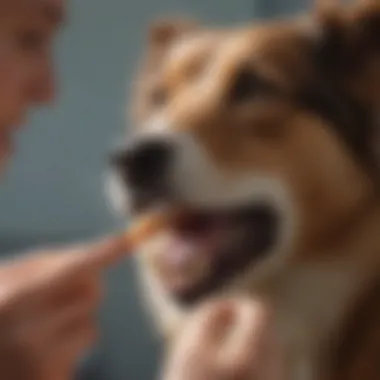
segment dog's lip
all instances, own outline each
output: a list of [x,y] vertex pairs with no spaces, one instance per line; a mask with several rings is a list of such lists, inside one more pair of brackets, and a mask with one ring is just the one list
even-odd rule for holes
[[215,213],[195,211],[182,213],[179,217],[175,219],[175,223],[169,229],[170,236],[168,245],[162,255],[166,272],[165,286],[174,293],[185,292],[187,287],[191,287],[191,284],[202,279],[200,277],[206,276],[209,268],[217,258],[218,254],[227,238],[229,229],[226,217]]
[[189,210],[181,213],[179,217],[176,218],[175,225],[170,226],[174,233],[187,239],[202,240],[207,240],[212,236],[228,228],[231,224],[233,219],[231,214],[225,212],[205,211],[193,211]]
[[231,230],[231,222],[224,217],[209,213],[197,213],[183,214],[177,219],[175,225],[171,226],[171,236],[169,248],[166,254],[173,266],[179,269],[185,267],[188,262],[193,259],[203,260],[204,259],[212,260],[216,258],[217,252],[228,240]]
[[268,227],[272,222],[272,216],[268,217],[268,209],[266,205],[256,205],[251,207],[227,211],[189,211],[183,214],[169,230],[169,242],[160,255],[161,267],[164,268],[162,279],[165,287],[171,294],[181,302],[190,303],[219,288],[233,276],[237,274],[253,261],[260,259],[262,254],[266,252],[269,242],[273,237],[272,233],[267,233]]

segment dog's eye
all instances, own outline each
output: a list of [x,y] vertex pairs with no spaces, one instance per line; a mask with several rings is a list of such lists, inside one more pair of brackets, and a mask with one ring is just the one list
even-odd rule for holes
[[237,104],[254,100],[259,96],[272,95],[276,94],[278,90],[268,79],[263,78],[259,75],[250,67],[245,67],[239,72],[234,81],[232,87],[230,91],[229,98],[230,102]]
[[253,70],[249,68],[245,68],[240,71],[236,77],[229,95],[230,100],[235,103],[245,102],[246,101],[253,100],[260,90],[261,84],[259,79]]

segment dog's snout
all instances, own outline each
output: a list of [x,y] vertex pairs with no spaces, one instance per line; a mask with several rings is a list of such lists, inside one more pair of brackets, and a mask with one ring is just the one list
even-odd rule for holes
[[152,185],[157,186],[167,178],[169,168],[173,152],[173,148],[169,142],[157,139],[153,140],[147,140],[135,141],[127,147],[113,155],[112,159],[112,163],[123,175],[129,185],[138,189],[143,189]]

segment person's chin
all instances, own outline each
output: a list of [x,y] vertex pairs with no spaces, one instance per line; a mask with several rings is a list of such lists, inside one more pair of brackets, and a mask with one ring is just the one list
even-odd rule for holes
[[0,176],[4,174],[4,173],[8,168],[8,166],[10,162],[12,154],[7,150],[6,150],[1,147],[0,150]]
[[7,167],[8,162],[14,153],[14,136],[25,124],[27,119],[25,113],[15,113],[12,117],[8,117],[6,122],[2,122],[0,119],[0,174],[2,174]]
[[12,156],[14,151],[13,141],[11,134],[3,134],[1,135],[0,136],[0,174],[6,169],[9,162]]

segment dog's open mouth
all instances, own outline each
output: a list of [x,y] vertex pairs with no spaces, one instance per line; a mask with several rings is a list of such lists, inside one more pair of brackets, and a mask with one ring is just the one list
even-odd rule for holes
[[270,205],[257,205],[231,211],[186,211],[182,217],[178,219],[169,232],[168,242],[158,258],[161,277],[165,287],[178,302],[189,305],[211,294],[220,288],[227,282],[251,265],[264,259],[277,239],[279,221],[276,211]]

